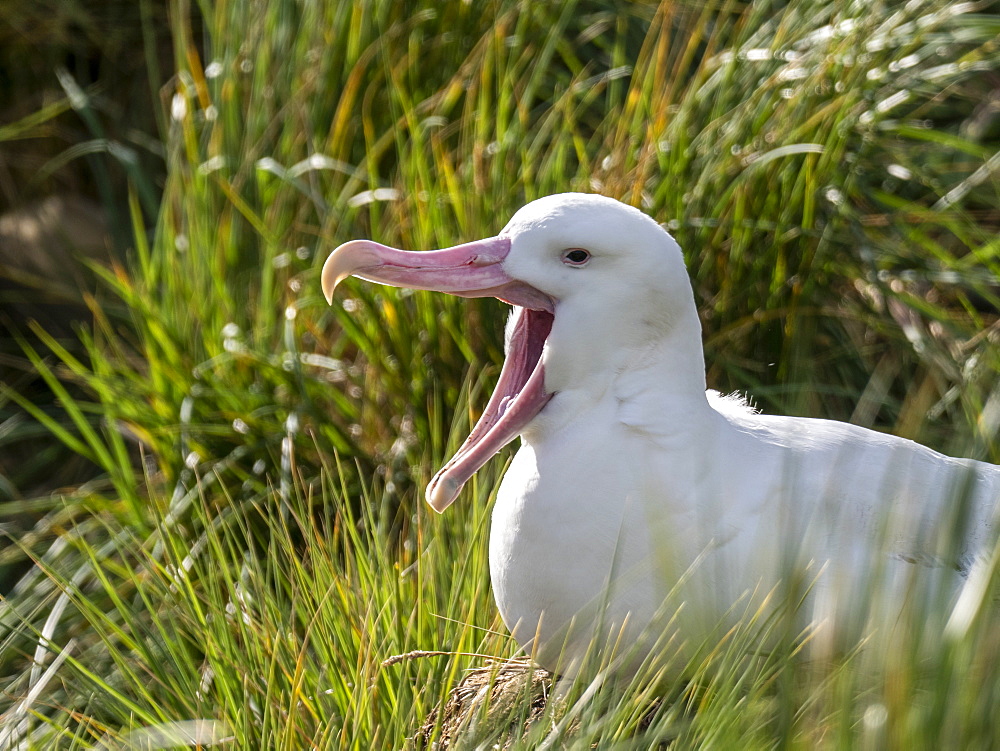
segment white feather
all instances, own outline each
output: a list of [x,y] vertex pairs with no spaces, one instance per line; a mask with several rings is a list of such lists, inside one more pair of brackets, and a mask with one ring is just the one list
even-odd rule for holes
[[[833,421],[761,415],[741,396],[706,392],[700,323],[678,244],[657,224],[634,209],[602,197],[568,194],[535,201],[517,213],[503,233],[512,239],[506,271],[557,300],[554,323],[543,356],[547,390],[556,394],[523,434],[521,447],[503,479],[493,517],[490,557],[493,585],[501,614],[517,639],[547,667],[570,671],[594,640],[613,639],[622,628],[626,644],[651,645],[639,636],[668,628],[689,646],[731,622],[734,602],[751,607],[780,582],[790,557],[818,579],[814,614],[828,619],[840,597],[869,582],[873,562],[939,564],[966,569],[995,537],[1000,467],[946,457],[910,441]],[[973,510],[962,549],[951,561],[939,535],[963,493]],[[560,260],[560,250],[579,246],[593,253],[585,268],[568,268]]]

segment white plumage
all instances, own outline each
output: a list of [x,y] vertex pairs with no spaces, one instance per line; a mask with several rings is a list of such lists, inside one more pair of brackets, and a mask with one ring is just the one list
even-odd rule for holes
[[[491,576],[499,610],[519,643],[535,653],[541,665],[570,673],[591,644],[617,640],[641,658],[665,629],[678,637],[674,644],[694,644],[736,619],[731,608],[756,607],[794,563],[818,578],[807,617],[829,619],[844,609],[845,599],[884,568],[887,597],[897,597],[912,567],[962,578],[983,561],[996,537],[1000,466],[944,456],[913,442],[840,422],[757,414],[740,401],[706,391],[700,322],[679,246],[657,223],[634,208],[597,195],[565,194],[539,199],[520,209],[497,237],[427,254],[399,251],[356,240],[333,251],[323,270],[327,298],[340,280],[351,273],[378,282],[476,296],[492,295],[516,304],[507,339],[507,359],[494,395],[467,443],[430,484],[427,500],[440,512],[450,503],[473,472],[517,434],[522,443],[499,488],[490,541]],[[964,530],[958,550],[947,543],[956,524]]]

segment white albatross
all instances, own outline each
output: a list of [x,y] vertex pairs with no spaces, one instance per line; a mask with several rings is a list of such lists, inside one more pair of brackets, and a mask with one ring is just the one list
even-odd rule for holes
[[[696,644],[734,618],[734,602],[752,611],[788,570],[789,556],[817,577],[810,613],[814,621],[830,620],[880,572],[897,585],[916,570],[945,572],[966,595],[960,620],[982,605],[982,587],[970,587],[970,571],[984,570],[996,537],[1000,466],[944,456],[914,442],[835,421],[764,415],[706,389],[701,327],[680,247],[655,221],[634,208],[603,196],[571,193],[544,197],[521,208],[498,236],[432,252],[402,251],[360,239],[335,248],[322,268],[322,288],[329,301],[338,283],[351,274],[378,283],[471,297],[494,296],[515,306],[507,329],[506,358],[494,393],[468,440],[428,485],[427,501],[439,513],[452,503],[473,473],[517,435],[522,443],[503,479],[493,513],[489,557],[494,594],[503,619],[517,640],[544,667],[570,673],[595,641],[630,645],[641,659],[667,627],[678,637],[673,644]],[[961,528],[958,545],[943,531]]]

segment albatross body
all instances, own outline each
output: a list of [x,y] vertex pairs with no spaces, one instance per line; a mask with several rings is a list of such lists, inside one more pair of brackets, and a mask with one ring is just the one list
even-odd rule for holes
[[944,572],[958,581],[984,566],[996,536],[1000,466],[944,456],[914,442],[834,421],[760,415],[737,399],[706,390],[701,328],[680,247],[657,223],[634,208],[598,195],[564,194],[538,199],[519,210],[498,236],[439,251],[405,252],[366,241],[354,241],[336,248],[322,269],[326,298],[350,274],[376,282],[467,296],[494,296],[515,305],[507,331],[506,360],[494,394],[465,444],[429,484],[427,495],[432,508],[443,512],[479,466],[518,435],[522,443],[499,488],[490,537],[490,568],[497,605],[514,638],[545,667],[570,673],[593,645],[627,645],[638,660],[670,634],[676,643],[695,644],[731,625],[740,610],[753,612],[794,565],[814,578],[811,618],[829,621],[843,600],[878,574],[897,586],[915,569]]

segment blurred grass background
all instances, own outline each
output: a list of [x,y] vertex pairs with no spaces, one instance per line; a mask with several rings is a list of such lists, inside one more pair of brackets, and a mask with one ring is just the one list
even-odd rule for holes
[[[501,359],[503,305],[351,284],[330,309],[321,298],[317,270],[330,248],[355,236],[420,250],[495,234],[519,206],[537,196],[570,190],[601,192],[635,204],[667,226],[684,248],[702,315],[711,387],[745,391],[763,411],[832,417],[912,437],[947,452],[1000,461],[997,327],[1000,236],[1000,5],[994,2],[563,2],[259,2],[140,2],[7,4],[0,11],[0,235],[4,337],[0,397],[0,741],[14,747],[174,746],[227,737],[239,748],[398,747],[476,657],[441,657],[378,667],[390,655],[422,648],[505,656],[513,652],[490,600],[484,548],[489,498],[505,459],[495,459],[452,513],[433,519],[420,502],[422,487],[483,406]],[[752,666],[717,691],[687,695],[646,732],[689,746],[716,745],[922,747],[997,741],[988,717],[1000,704],[1000,679],[974,659],[1000,650],[987,624],[936,654],[936,671],[902,657],[871,686],[847,670],[778,680],[775,665]],[[612,743],[635,733],[642,702],[603,699],[556,742]]]

